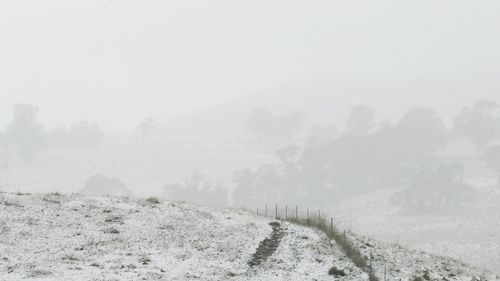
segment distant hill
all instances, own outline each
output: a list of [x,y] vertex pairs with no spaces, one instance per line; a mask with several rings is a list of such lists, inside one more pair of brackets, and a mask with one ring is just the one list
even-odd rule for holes
[[248,137],[244,129],[244,122],[247,116],[255,109],[265,109],[275,113],[285,113],[291,110],[303,111],[306,116],[306,128],[317,124],[324,125],[336,124],[341,129],[344,125],[351,107],[362,104],[371,106],[376,110],[378,121],[397,121],[410,107],[423,106],[432,108],[449,123],[464,106],[469,106],[478,99],[483,98],[496,99],[496,89],[485,87],[477,90],[477,84],[466,84],[443,80],[441,81],[406,81],[395,84],[388,84],[380,81],[364,82],[336,81],[326,84],[293,84],[251,95],[180,117],[166,124],[161,125],[161,136],[171,140],[208,141],[223,141]]

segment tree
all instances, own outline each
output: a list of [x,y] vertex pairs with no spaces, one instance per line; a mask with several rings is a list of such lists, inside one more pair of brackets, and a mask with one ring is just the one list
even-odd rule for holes
[[100,145],[104,137],[104,134],[96,124],[91,124],[86,121],[80,121],[72,125],[71,125],[68,132],[72,143],[74,147],[81,148],[87,148],[96,147]]
[[392,202],[397,205],[408,211],[423,213],[429,212],[433,213],[446,211],[457,210],[474,200],[475,189],[470,185],[463,181],[464,168],[461,164],[453,163],[451,164],[445,164],[441,165],[436,168],[426,167],[419,172],[407,188],[395,194],[392,198]]
[[447,140],[447,135],[446,128],[441,118],[439,118],[433,110],[428,108],[415,108],[408,111],[397,124],[397,128],[400,139],[401,137],[407,143],[412,145],[416,149],[427,152],[434,152],[445,147]]
[[[336,139],[320,145],[306,147],[297,164],[300,169],[303,185],[316,186],[315,194],[320,194],[318,200],[323,200],[328,197],[328,193],[338,196],[347,196],[379,188],[400,186],[409,182],[412,176],[423,166],[433,162],[433,153],[444,146],[446,142],[446,130],[441,119],[439,119],[431,109],[417,108],[407,112],[396,125],[380,128],[374,131],[364,131],[364,133],[353,133],[347,132]],[[368,118],[353,118],[357,120],[371,120]],[[362,128],[369,128],[366,126],[358,126]],[[363,124],[367,122],[359,122]]]
[[375,113],[373,109],[369,106],[359,105],[351,108],[351,113],[349,118],[346,124],[346,132],[354,134],[366,134],[370,132],[374,128],[375,124]]
[[233,196],[234,202],[236,206],[245,206],[258,207],[266,203],[282,203],[291,202],[295,197],[294,193],[290,194],[287,186],[283,184],[284,175],[280,175],[280,168],[276,165],[270,164],[259,167],[255,172],[249,169],[241,171],[237,171],[234,175],[234,181],[236,185],[234,189]]
[[498,184],[500,187],[500,145],[493,145],[486,149],[483,155],[483,160],[486,162],[487,166],[495,172],[497,176]]
[[258,140],[261,141],[268,137],[271,130],[274,117],[270,112],[262,109],[256,109],[250,114],[246,120],[246,129],[251,133],[257,135]]
[[172,183],[164,186],[164,190],[171,200],[184,201],[200,204],[206,204],[214,206],[224,207],[228,205],[227,191],[223,184],[223,182],[219,180],[214,180],[208,179],[202,174],[196,171],[183,183]]
[[[367,107],[354,110],[352,119],[352,131],[347,131],[339,137],[322,140],[310,141],[303,149],[296,146],[287,146],[276,151],[277,163],[265,165],[255,171],[247,170],[238,172],[235,176],[236,186],[234,190],[235,202],[242,204],[249,201],[258,206],[259,199],[268,202],[285,202],[290,203],[309,202],[320,207],[346,197],[381,188],[398,187],[415,183],[414,175],[433,163],[435,152],[444,147],[447,141],[446,130],[441,119],[437,117],[434,111],[426,108],[416,108],[407,112],[397,124],[384,126],[374,130],[372,126],[373,115]],[[461,189],[457,181],[455,186],[457,190]],[[454,200],[451,195],[447,195],[450,200]]]
[[233,173],[233,182],[235,183],[235,187],[232,194],[233,200],[233,205],[237,207],[249,206],[252,207],[258,207],[259,202],[261,202],[261,194],[257,190],[256,186],[258,177],[257,173],[248,168],[243,170],[238,170]]
[[227,196],[228,196],[227,190],[224,186],[224,182],[220,180],[214,181],[208,181],[201,191],[200,190],[199,198],[202,198],[204,204],[207,204],[213,206],[225,207],[228,206],[228,200]]
[[154,119],[150,117],[149,117],[145,119],[140,123],[139,122],[138,129],[140,133],[141,139],[141,141],[144,143],[146,140],[150,135],[154,129]]
[[92,124],[86,121],[80,121],[73,124],[67,130],[66,127],[61,127],[51,131],[49,137],[50,145],[61,148],[74,148],[81,149],[94,148],[99,146],[104,138],[104,134],[96,124]]
[[0,170],[8,170],[9,166],[9,158],[6,140],[6,138],[4,134],[0,134]]
[[311,128],[308,135],[306,145],[309,146],[320,146],[324,145],[324,144],[332,141],[338,137],[339,137],[339,130],[337,126],[332,124],[325,126],[317,125]]
[[5,137],[5,135],[1,134],[0,135],[0,190],[1,190],[3,183],[2,174],[3,172],[8,170],[9,168],[9,158]]
[[299,111],[293,110],[289,112],[290,113],[275,116],[273,125],[270,134],[274,139],[281,140],[289,140],[293,138],[302,128],[303,124],[304,114]]
[[293,170],[297,169],[296,164],[297,161],[300,155],[300,149],[298,146],[294,145],[289,145],[287,146],[279,149],[275,152],[275,156],[280,160],[280,163],[284,170]]
[[50,146],[58,148],[68,148],[72,147],[72,141],[68,131],[65,127],[58,127],[60,128],[53,129],[49,134],[49,142]]
[[28,104],[16,104],[14,110],[14,115],[13,120],[9,126],[8,124],[6,135],[7,143],[16,146],[18,149],[19,154],[22,159],[27,162],[31,161],[35,155],[35,151],[43,145],[44,137],[44,131],[42,126],[37,119],[38,108],[36,106]]
[[486,145],[492,140],[500,136],[500,120],[498,116],[500,108],[494,101],[486,100],[479,100],[471,107],[464,108],[458,116],[453,120],[453,131],[459,136],[467,137],[480,146]]
[[[426,165],[430,165],[435,161],[434,153],[444,148],[447,142],[447,131],[441,118],[439,118],[433,110],[426,108],[414,108],[405,113],[404,115],[394,127],[379,130],[377,134],[380,139],[378,140],[383,152],[386,153],[393,165],[393,168],[397,170],[402,184],[406,183],[416,173]],[[384,155],[382,159],[388,159]]]

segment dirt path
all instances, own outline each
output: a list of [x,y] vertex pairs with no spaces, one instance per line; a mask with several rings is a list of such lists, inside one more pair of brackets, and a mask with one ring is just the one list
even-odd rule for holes
[[268,224],[272,227],[272,232],[270,237],[266,238],[260,242],[259,246],[256,251],[253,255],[251,260],[248,263],[250,267],[254,267],[259,265],[263,262],[276,251],[284,235],[284,232],[279,222],[275,221]]

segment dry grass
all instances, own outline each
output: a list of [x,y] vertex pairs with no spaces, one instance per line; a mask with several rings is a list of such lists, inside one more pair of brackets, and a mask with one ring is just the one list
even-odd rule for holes
[[345,232],[339,232],[334,225],[328,225],[324,220],[320,220],[299,218],[289,218],[286,220],[292,223],[310,227],[315,228],[325,233],[329,238],[334,240],[344,253],[357,267],[361,269],[369,275],[369,281],[379,281],[378,277],[375,276],[368,260],[348,237]]

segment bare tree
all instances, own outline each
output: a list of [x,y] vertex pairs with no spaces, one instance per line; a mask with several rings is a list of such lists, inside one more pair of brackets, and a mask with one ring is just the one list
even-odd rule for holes
[[43,145],[44,137],[44,129],[37,119],[38,108],[36,106],[29,104],[16,104],[14,111],[14,115],[13,120],[7,128],[6,135],[7,143],[17,147],[21,158],[25,161],[28,162],[34,158],[36,150]]
[[154,119],[150,117],[148,117],[141,122],[139,123],[138,128],[141,138],[141,142],[142,140],[143,144],[150,135],[154,129]]

